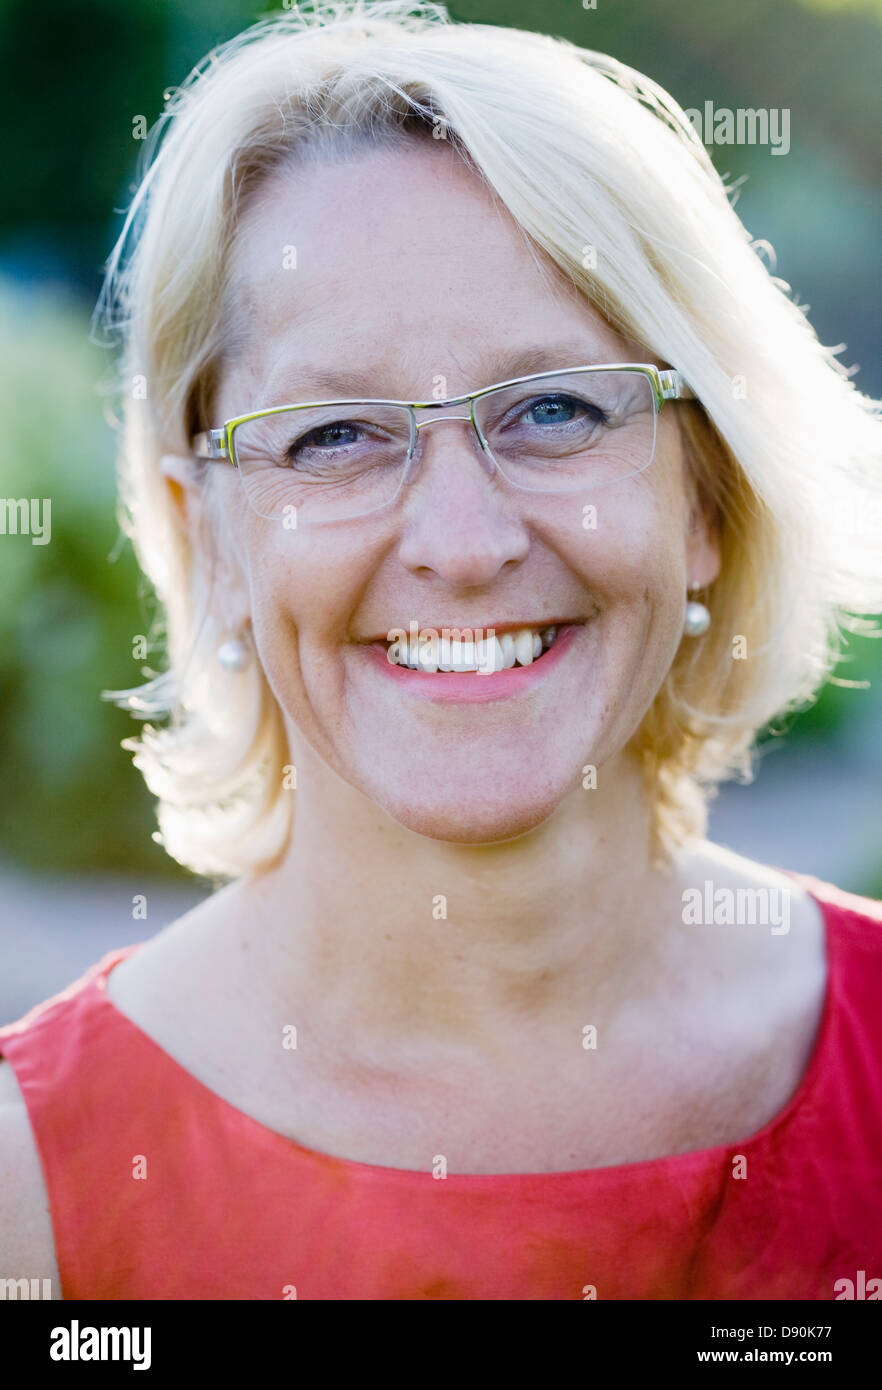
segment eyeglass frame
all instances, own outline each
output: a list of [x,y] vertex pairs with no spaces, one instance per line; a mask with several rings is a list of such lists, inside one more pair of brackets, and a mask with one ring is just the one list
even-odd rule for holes
[[[565,375],[620,371],[640,373],[650,382],[656,419],[667,401],[693,401],[698,399],[678,369],[661,369],[650,363],[603,363],[564,368],[512,378],[457,397],[428,402],[372,398],[338,398],[322,401],[293,403],[263,409],[231,418],[221,426],[194,434],[190,442],[194,456],[207,461],[225,463],[238,469],[232,447],[233,433],[239,425],[258,419],[295,410],[330,406],[367,405],[397,406],[408,409],[410,420],[410,437],[401,481],[393,497],[368,511],[375,511],[389,505],[398,497],[416,448],[419,429],[433,421],[416,422],[416,410],[436,409],[469,404],[469,415],[446,417],[470,422],[483,452],[489,457],[502,476],[506,477],[489,448],[474,413],[474,401],[503,388]],[[555,489],[520,489],[545,493],[559,491]],[[653,454],[644,468],[652,462]]]

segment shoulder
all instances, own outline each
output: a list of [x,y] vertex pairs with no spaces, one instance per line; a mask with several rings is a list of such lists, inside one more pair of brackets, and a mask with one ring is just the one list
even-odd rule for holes
[[741,894],[745,906],[760,904],[770,911],[777,898],[789,916],[787,924],[803,930],[823,921],[824,917],[860,919],[868,925],[868,935],[871,940],[882,943],[882,932],[875,932],[871,924],[882,926],[882,902],[847,891],[805,872],[786,870],[754,861],[714,843],[705,840],[685,853],[681,862],[682,878],[696,888],[710,889],[712,894],[720,889]]
[[679,852],[677,878],[684,909],[696,923],[733,929],[722,932],[728,952],[737,956],[740,947],[754,957],[782,958],[785,954],[792,964],[801,961],[814,970],[824,961],[827,918],[825,899],[817,890],[822,885],[815,879],[754,861],[710,841],[700,841]]
[[53,1299],[61,1299],[60,1277],[56,1261],[53,1231],[41,1162],[23,1097],[11,1065],[0,1058],[0,1249],[3,1253],[3,1276],[8,1279],[50,1279]]
[[860,1026],[868,1037],[872,1036],[878,1049],[882,1055],[882,1017],[878,1005],[882,982],[882,901],[853,893],[808,875],[800,875],[802,881],[820,906],[826,918],[828,951],[831,969],[836,973],[839,996],[850,1001],[852,1026]]
[[62,1181],[70,1152],[95,1123],[95,1109],[87,1104],[96,1065],[105,1065],[113,1039],[93,1023],[99,997],[90,986],[104,971],[116,953],[112,952],[63,989],[38,1003],[19,1019],[0,1027],[0,1279],[50,1280],[54,1300],[62,1297],[49,1192],[63,1214],[66,1195]]
[[882,1021],[877,1002],[882,983],[882,902],[844,890],[810,874],[763,865],[705,840],[682,854],[679,882],[691,896],[695,909],[694,921],[721,927],[712,933],[729,970],[745,964],[750,995],[759,1003],[770,988],[784,1005],[789,998],[797,1016],[802,1011],[807,1032],[827,999],[852,1001],[853,1025],[877,1034],[882,1047]]
[[178,1027],[189,1037],[201,1029],[210,1035],[212,1019],[241,993],[239,955],[236,936],[237,883],[216,892],[151,937],[123,960],[109,975],[105,991],[117,1009],[149,1036],[164,1038],[163,1046],[174,1054],[175,1048],[167,1045]]

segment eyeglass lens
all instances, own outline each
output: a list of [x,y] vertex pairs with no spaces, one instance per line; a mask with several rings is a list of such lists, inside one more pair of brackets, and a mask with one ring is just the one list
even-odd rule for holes
[[[499,472],[517,488],[541,492],[590,491],[644,470],[653,459],[657,413],[651,383],[644,373],[621,371],[563,374],[497,388],[474,400],[475,420]],[[410,413],[404,405],[356,403],[291,408],[239,423],[233,431],[233,453],[250,503],[261,516],[277,519],[293,514],[305,521],[341,520],[370,512],[391,502],[400,488],[409,459],[411,435]],[[418,439],[417,449],[426,448],[425,438]]]

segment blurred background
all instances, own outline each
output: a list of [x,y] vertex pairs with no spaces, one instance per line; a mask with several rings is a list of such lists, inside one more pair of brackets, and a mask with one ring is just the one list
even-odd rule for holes
[[[0,535],[0,1022],[9,1021],[69,982],[109,949],[147,937],[206,895],[210,886],[181,872],[154,841],[153,803],[121,742],[138,728],[128,715],[99,700],[100,690],[137,684],[162,658],[135,658],[135,638],[150,633],[155,610],[115,516],[114,434],[106,416],[109,357],[89,329],[104,263],[121,227],[143,141],[135,137],[159,117],[166,87],[179,83],[208,50],[272,11],[242,0],[59,0],[37,9],[27,0],[0,0],[0,107],[7,165],[0,216],[0,498],[51,498],[51,544],[33,545],[28,535]],[[789,283],[827,345],[839,346],[865,392],[882,396],[879,251],[882,237],[882,0],[749,0],[709,5],[706,0],[452,0],[452,18],[539,30],[612,54],[663,84],[685,108],[750,108],[790,112],[790,150],[777,156],[770,145],[715,145],[710,152],[719,171],[739,183],[737,210],[752,236],[770,241],[777,255],[777,274]],[[792,719],[787,734],[764,734],[759,774],[751,786],[727,786],[713,807],[710,837],[769,864],[815,874],[853,892],[882,897],[882,640],[850,639],[848,661],[812,709]],[[145,895],[147,918],[133,918],[133,896]]]

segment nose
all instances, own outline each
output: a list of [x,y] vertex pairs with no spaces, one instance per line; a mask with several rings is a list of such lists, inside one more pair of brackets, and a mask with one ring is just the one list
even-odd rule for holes
[[468,415],[432,417],[418,424],[419,431],[442,421],[459,421],[457,431],[420,433],[404,491],[404,523],[399,551],[401,562],[414,572],[432,573],[455,589],[479,588],[492,582],[504,568],[520,564],[529,550],[529,536],[511,489],[506,485],[489,455],[482,449]]

